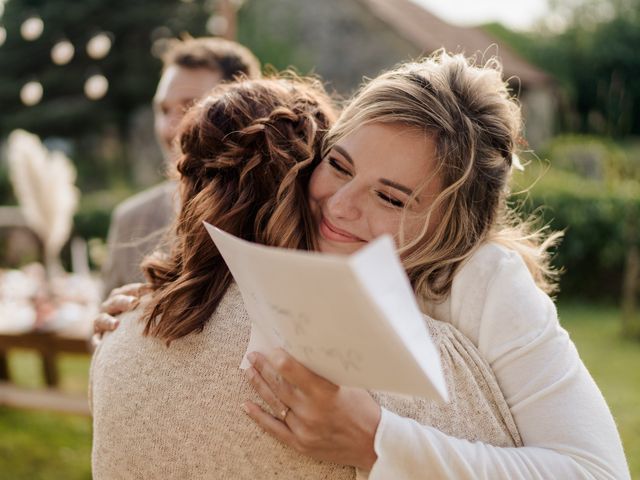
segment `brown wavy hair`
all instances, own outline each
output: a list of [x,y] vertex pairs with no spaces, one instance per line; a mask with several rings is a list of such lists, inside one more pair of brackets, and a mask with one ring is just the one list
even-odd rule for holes
[[174,238],[169,254],[156,253],[144,260],[142,267],[154,293],[145,313],[145,334],[157,337],[169,343],[190,333],[202,331],[232,281],[232,277],[223,259],[203,226],[206,221],[229,233],[249,241],[286,248],[314,250],[315,246],[314,228],[308,205],[306,190],[311,173],[321,159],[320,153],[325,134],[336,117],[332,104],[319,81],[291,77],[276,79],[251,80],[217,86],[210,95],[191,109],[182,120],[180,138],[181,155],[177,167],[182,208],[174,224]]

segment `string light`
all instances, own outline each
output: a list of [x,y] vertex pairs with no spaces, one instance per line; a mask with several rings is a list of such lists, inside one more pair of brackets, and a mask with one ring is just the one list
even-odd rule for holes
[[33,41],[38,39],[41,35],[44,29],[44,23],[41,18],[33,16],[29,18],[22,23],[20,30],[22,36],[25,40],[29,41]]
[[84,86],[84,90],[85,94],[89,99],[93,100],[97,100],[103,97],[108,92],[109,84],[107,78],[99,74],[95,74],[88,78]]
[[109,52],[111,48],[112,44],[111,39],[109,35],[103,32],[98,34],[91,38],[87,44],[87,54],[92,58],[97,60],[105,57]]
[[64,65],[70,62],[74,56],[75,51],[74,47],[70,41],[66,40],[62,40],[54,45],[51,51],[51,57],[53,62],[58,65]]
[[209,33],[213,35],[222,35],[227,32],[228,26],[228,20],[224,16],[218,15],[213,15],[209,17],[209,18],[206,24],[206,28]]
[[22,88],[20,92],[20,97],[22,102],[27,106],[32,106],[38,104],[42,98],[43,94],[43,87],[38,81],[32,81],[25,84]]

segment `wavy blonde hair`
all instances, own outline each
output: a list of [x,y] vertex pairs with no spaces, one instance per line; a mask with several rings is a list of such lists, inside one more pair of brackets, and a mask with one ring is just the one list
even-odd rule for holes
[[210,318],[232,280],[230,272],[202,224],[206,221],[231,234],[250,241],[279,247],[310,250],[315,248],[314,226],[308,208],[306,191],[309,178],[314,168],[320,161],[321,146],[326,132],[336,118],[333,107],[321,84],[313,80],[291,77],[287,78],[245,81],[216,87],[209,96],[191,109],[182,120],[180,138],[181,155],[177,164],[182,208],[174,224],[174,237],[169,255],[154,254],[143,261],[142,269],[155,292],[145,314],[147,321],[144,332],[167,342],[201,330]]
[[[549,293],[555,289],[555,272],[550,265],[549,250],[560,234],[546,236],[534,227],[534,218],[524,221],[508,207],[509,183],[513,157],[517,151],[522,129],[521,110],[502,78],[501,64],[495,58],[481,66],[459,54],[455,56],[440,50],[421,61],[406,63],[366,83],[347,106],[326,139],[322,154],[327,153],[338,141],[365,124],[380,123],[404,125],[430,136],[435,142],[437,165],[434,172],[426,172],[422,189],[436,176],[443,188],[428,210],[421,233],[415,238],[408,241],[400,234],[400,251],[406,271],[417,293],[424,299],[437,301],[443,299],[450,291],[455,271],[483,241],[492,240],[518,252],[522,256],[539,287]],[[437,213],[437,224],[430,226],[430,219]]]

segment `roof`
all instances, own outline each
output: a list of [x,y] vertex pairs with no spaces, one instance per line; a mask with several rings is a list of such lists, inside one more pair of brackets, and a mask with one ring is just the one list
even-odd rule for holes
[[486,52],[490,56],[497,55],[502,62],[505,78],[518,77],[523,87],[530,87],[549,83],[552,79],[549,75],[525,60],[504,44],[479,28],[454,26],[434,15],[421,6],[409,0],[360,0],[360,2],[369,8],[374,15],[389,25],[400,35],[415,45],[427,54],[443,47],[448,51],[456,53],[463,52],[469,55],[479,52]]

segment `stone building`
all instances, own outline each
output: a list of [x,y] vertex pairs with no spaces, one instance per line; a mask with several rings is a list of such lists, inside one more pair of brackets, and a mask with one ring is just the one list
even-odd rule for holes
[[238,40],[253,49],[263,61],[279,68],[292,65],[304,73],[314,71],[327,81],[330,87],[343,94],[350,94],[365,77],[372,77],[402,61],[417,58],[442,47],[452,52],[462,52],[482,58],[498,56],[503,64],[505,77],[519,97],[524,109],[527,127],[526,136],[532,147],[540,147],[551,136],[555,112],[556,92],[554,81],[549,75],[527,62],[508,47],[479,28],[460,27],[449,24],[410,0],[247,0],[239,13]]

